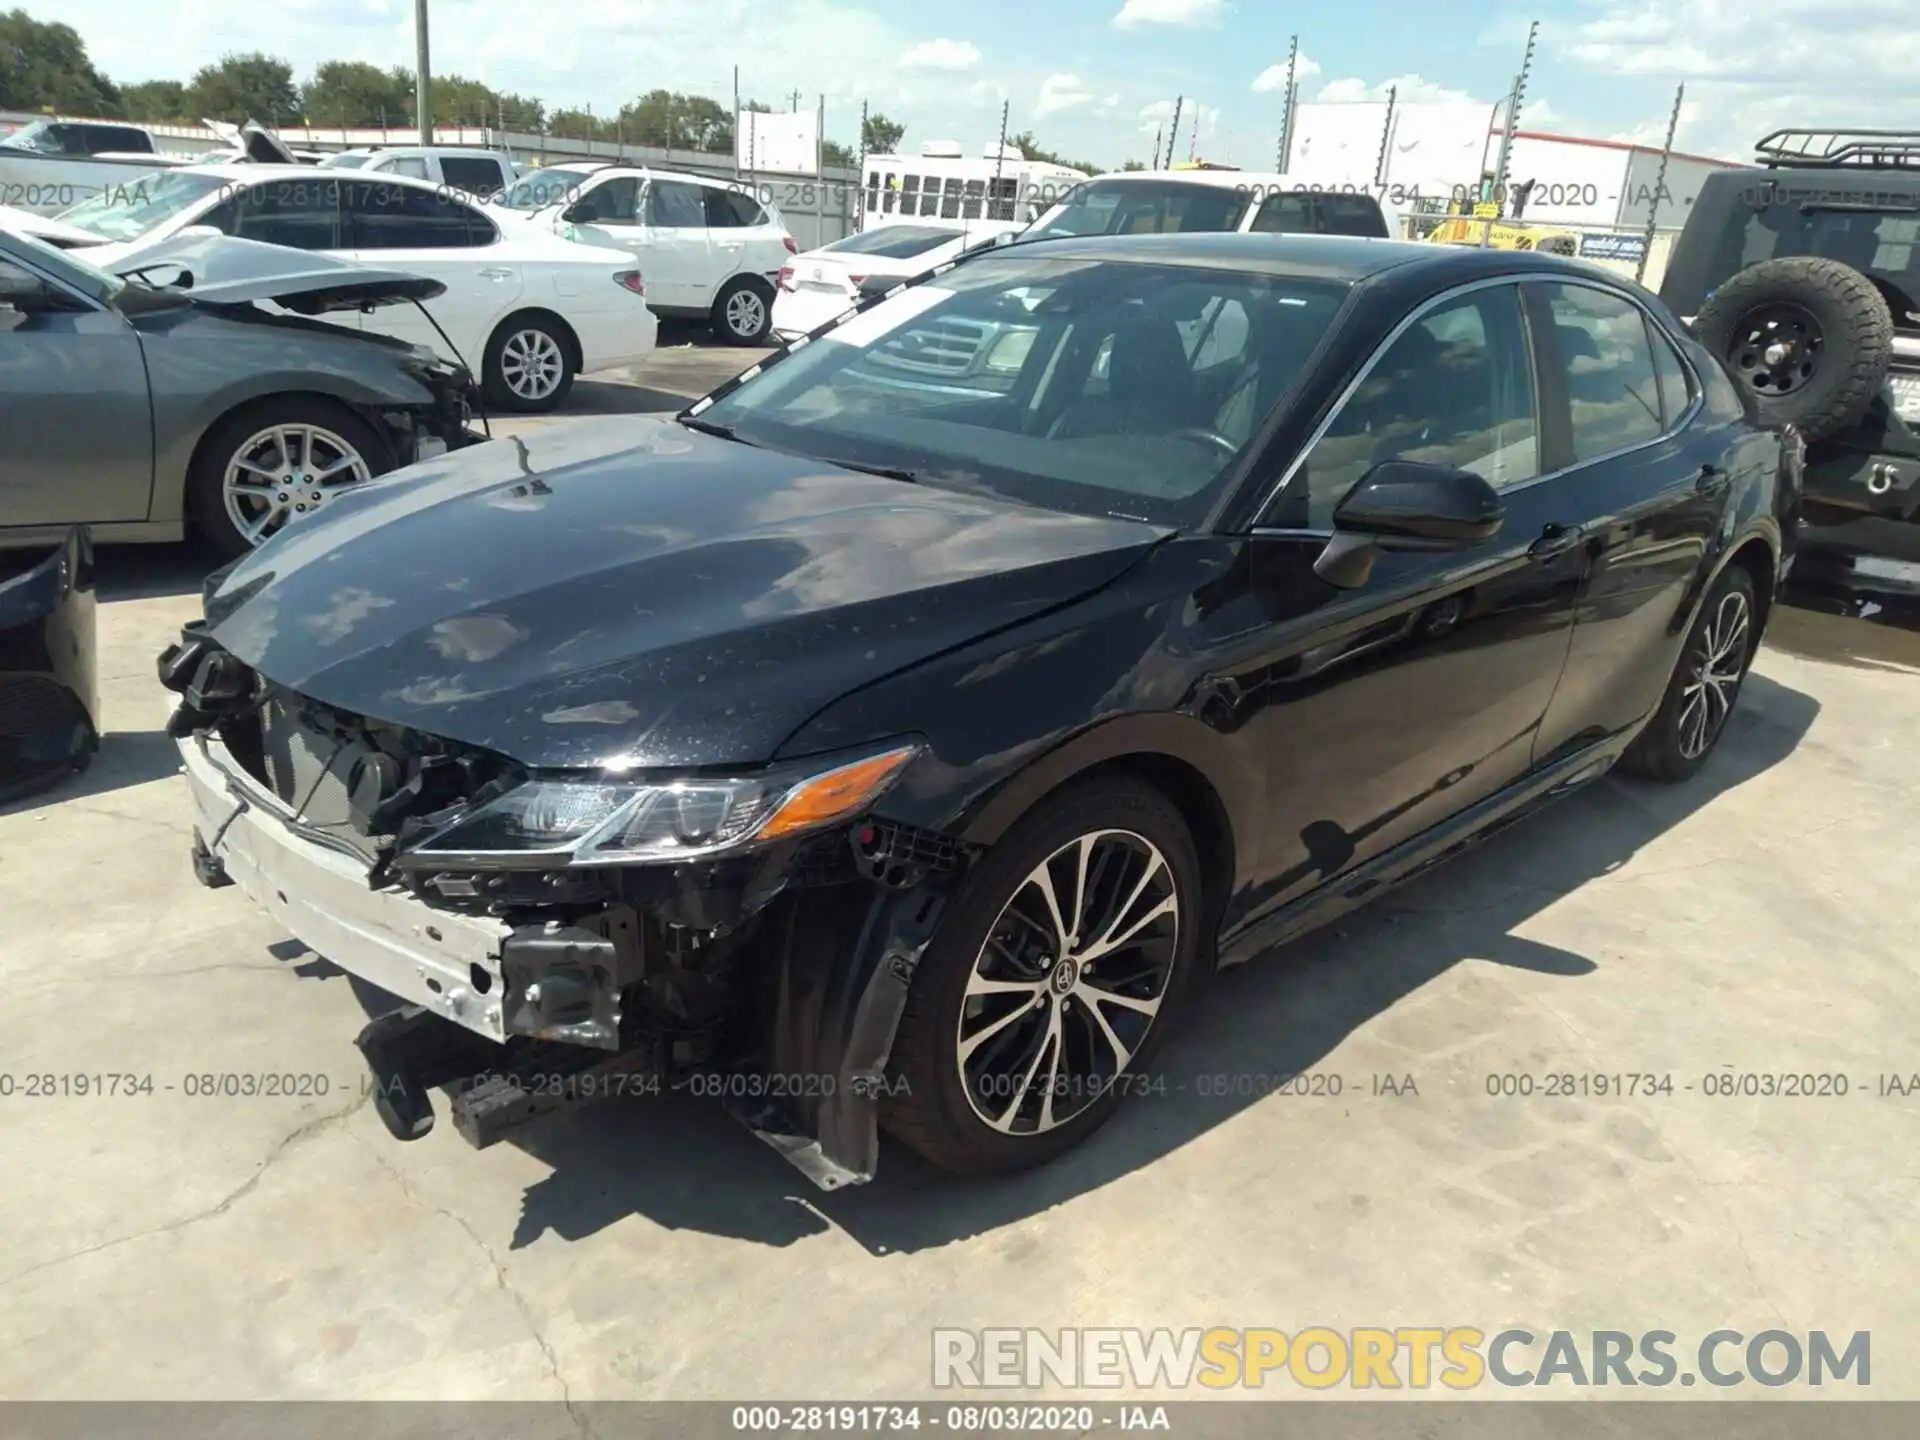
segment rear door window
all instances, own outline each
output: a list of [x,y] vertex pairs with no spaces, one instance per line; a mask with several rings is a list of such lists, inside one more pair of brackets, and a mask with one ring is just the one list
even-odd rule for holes
[[1658,438],[1665,428],[1653,350],[1642,312],[1628,301],[1585,285],[1544,284],[1571,401],[1573,450],[1576,461],[1587,461]]
[[429,249],[466,248],[491,242],[494,232],[490,221],[442,191],[420,187],[376,184],[350,184],[346,189],[350,247],[356,249]]
[[705,230],[706,223],[703,193],[706,187],[680,182],[656,180],[649,183],[647,207],[649,223],[657,227]]

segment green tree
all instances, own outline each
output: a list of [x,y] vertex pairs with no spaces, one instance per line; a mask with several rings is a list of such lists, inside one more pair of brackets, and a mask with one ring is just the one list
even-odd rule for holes
[[1024,131],[1009,137],[1008,143],[1016,148],[1030,160],[1060,165],[1090,174],[1100,173],[1100,167],[1092,162],[1070,160],[1059,154],[1040,146],[1030,131]]
[[665,148],[725,153],[732,151],[733,123],[729,112],[707,97],[656,89],[623,106],[619,114],[620,129],[628,143]]
[[548,122],[547,132],[551,137],[580,140],[589,140],[597,138],[598,126],[589,112],[580,109],[564,108],[553,113]]
[[843,168],[851,168],[857,163],[858,157],[844,145],[830,140],[822,140],[822,163],[826,166],[835,166]]
[[895,153],[907,127],[902,123],[896,123],[880,112],[874,111],[865,118],[862,137],[862,149],[866,154]]
[[184,103],[190,115],[241,123],[251,119],[270,126],[299,118],[299,92],[294,82],[292,67],[285,61],[258,52],[226,55],[216,63],[200,68],[186,87]]
[[38,21],[19,8],[0,15],[0,108],[21,111],[51,110],[69,114],[115,118],[125,114],[119,88],[93,68],[80,35],[68,24]]
[[1120,167],[1123,172],[1144,171],[1147,167],[1145,163],[1133,159],[1129,159]]
[[313,126],[380,127],[407,128],[414,114],[413,73],[397,66],[389,71],[358,61],[326,61],[317,67],[301,98],[304,116]]
[[540,101],[516,94],[498,92],[482,82],[458,75],[431,77],[432,119],[437,124],[499,127],[538,132],[545,119],[545,108]]
[[135,83],[123,87],[122,96],[126,116],[131,119],[151,123],[175,123],[195,120],[200,117],[190,116],[186,104],[185,86],[179,81],[162,79]]

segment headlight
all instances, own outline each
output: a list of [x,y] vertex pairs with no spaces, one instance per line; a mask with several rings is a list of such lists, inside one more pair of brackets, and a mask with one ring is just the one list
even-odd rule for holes
[[1894,372],[1888,378],[1893,409],[1900,418],[1909,424],[1920,424],[1920,374]]
[[645,782],[535,779],[522,784],[427,838],[400,857],[407,868],[470,862],[483,866],[538,859],[559,865],[635,864],[696,859],[811,832],[856,816],[888,789],[921,747],[907,743],[878,753],[795,763],[747,776]]

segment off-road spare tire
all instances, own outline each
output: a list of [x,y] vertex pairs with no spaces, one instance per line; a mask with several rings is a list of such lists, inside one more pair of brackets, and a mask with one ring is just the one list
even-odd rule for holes
[[1760,262],[1739,272],[1717,289],[1702,307],[1693,325],[1697,339],[1724,361],[1732,375],[1754,399],[1763,421],[1795,424],[1810,442],[1832,435],[1859,420],[1879,392],[1892,359],[1893,318],[1885,298],[1867,275],[1838,261],[1821,257],[1797,256]]

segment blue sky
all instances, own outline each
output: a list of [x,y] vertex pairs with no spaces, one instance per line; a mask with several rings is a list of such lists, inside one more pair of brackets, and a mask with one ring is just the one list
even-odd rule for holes
[[[1913,0],[1777,0],[1765,7],[1725,0],[1543,0],[1536,10],[1503,12],[1454,0],[1363,0],[1299,10],[1267,0],[978,0],[952,7],[907,0],[572,0],[552,8],[507,0],[432,0],[434,64],[562,105],[590,105],[600,113],[653,86],[704,92],[726,104],[737,64],[744,94],[771,102],[798,88],[809,105],[826,93],[829,137],[851,142],[862,99],[908,125],[908,143],[955,138],[972,150],[994,137],[1002,98],[1011,104],[1010,127],[1070,155],[1110,165],[1151,156],[1155,123],[1184,94],[1183,137],[1198,105],[1201,154],[1245,166],[1271,165],[1281,107],[1277,88],[1255,88],[1297,31],[1305,59],[1302,100],[1383,98],[1495,100],[1518,68],[1529,18],[1542,24],[1523,125],[1581,135],[1659,141],[1678,81],[1689,84],[1679,146],[1742,159],[1759,133],[1783,124],[1920,125],[1920,26]],[[172,0],[163,26],[136,0],[24,0],[29,12],[74,24],[105,71],[120,81],[183,75],[226,51],[262,48],[290,59],[303,78],[315,61],[334,57],[412,63],[412,0],[283,0],[256,8],[224,0]]]

